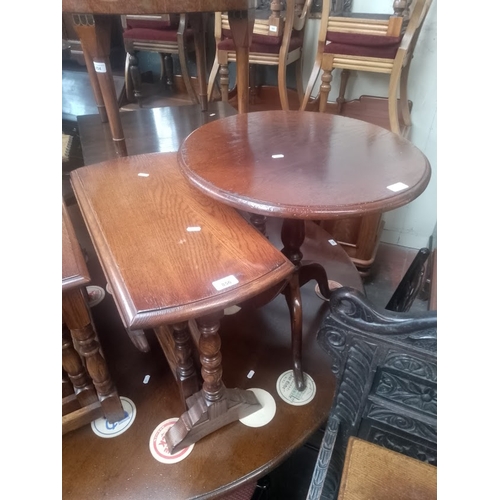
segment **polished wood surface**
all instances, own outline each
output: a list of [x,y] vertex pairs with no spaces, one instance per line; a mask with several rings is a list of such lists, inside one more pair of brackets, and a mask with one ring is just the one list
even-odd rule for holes
[[[150,328],[186,320],[216,311],[249,298],[285,279],[293,269],[291,263],[258,232],[248,224],[231,208],[214,202],[187,183],[178,168],[175,153],[159,153],[129,157],[80,168],[71,173],[71,181],[81,210],[98,251],[101,262],[110,282],[125,325],[133,329]],[[239,282],[218,292],[213,283],[233,274]]]
[[[303,264],[301,248],[305,232],[304,219],[328,219],[353,215],[365,215],[394,209],[409,203],[424,191],[430,179],[431,172],[428,160],[423,153],[407,140],[374,125],[344,117],[312,112],[284,111],[265,111],[225,118],[199,128],[186,137],[179,150],[179,162],[183,172],[192,184],[209,196],[236,208],[260,215],[284,218],[282,229],[283,252],[297,268],[284,290],[291,316],[295,374],[297,389],[302,390],[304,386],[300,361],[301,323],[302,308],[299,288],[312,279],[316,280],[323,296],[329,297],[328,277],[323,267],[316,263]],[[406,187],[396,192],[388,188],[399,183]]]
[[[199,105],[190,104],[179,106],[170,106],[119,112],[129,155],[135,155],[156,152],[177,152],[183,140],[194,130],[202,125],[209,123],[217,119],[237,115],[236,110],[227,103],[217,102],[210,102],[206,113],[200,113]],[[88,165],[114,159],[116,155],[111,132],[108,126],[102,123],[99,116],[95,115],[79,116],[77,120],[82,148],[84,163]]]
[[101,350],[100,343],[95,331],[89,308],[83,288],[90,280],[89,273],[65,204],[62,203],[62,361],[63,374],[62,430],[64,434],[89,423],[103,415],[111,424],[124,418],[124,411]]
[[351,437],[347,448],[346,455],[339,492],[338,500],[432,500],[437,498],[437,468],[434,466],[363,440]]
[[[375,125],[340,116],[310,112],[286,111],[263,111],[241,116],[230,117],[201,127],[188,136],[179,150],[179,161],[184,173],[192,183],[208,195],[234,207],[259,214],[302,219],[327,219],[392,210],[410,202],[422,193],[430,180],[431,170],[426,156],[409,141]],[[387,187],[399,182],[409,186],[397,193]],[[272,155],[284,155],[277,158]]]
[[[228,424],[257,411],[262,407],[253,392],[226,388],[222,381],[219,327],[224,308],[240,303],[277,286],[274,296],[284,287],[294,268],[292,263],[234,210],[222,204],[218,204],[190,186],[178,168],[175,153],[158,153],[124,158],[77,169],[70,174],[74,192],[125,326],[132,330],[159,327],[173,323],[173,336],[176,349],[176,374],[187,410],[164,437],[170,453],[174,453]],[[181,325],[195,317],[200,334],[198,343],[203,381],[203,390],[193,393],[197,387],[186,324]]]
[[231,11],[241,11],[257,7],[257,0],[185,0],[181,2],[172,0],[147,0],[139,2],[135,2],[130,0],[62,0],[62,12],[105,14],[151,14],[182,13],[195,12],[199,13],[220,11],[224,10]]
[[64,202],[62,204],[62,291],[64,292],[76,288],[80,288],[91,281],[87,267],[78,241]]

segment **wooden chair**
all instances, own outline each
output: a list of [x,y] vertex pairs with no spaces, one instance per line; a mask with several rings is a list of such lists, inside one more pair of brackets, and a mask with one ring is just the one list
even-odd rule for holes
[[138,65],[137,50],[160,53],[161,71],[160,77],[167,87],[172,88],[174,84],[174,71],[172,54],[178,55],[182,78],[188,94],[194,104],[198,103],[198,98],[192,84],[188,69],[186,53],[194,51],[194,37],[193,30],[188,27],[186,14],[166,14],[162,15],[121,15],[124,45],[127,53],[125,67],[126,94],[129,101],[137,100],[140,104],[143,96],[141,90],[141,75]]
[[[337,99],[337,112],[342,113],[348,79],[352,70],[390,75],[388,87],[388,113],[391,131],[403,136],[411,125],[410,108],[407,89],[410,66],[416,44],[424,21],[433,0],[394,0],[394,15],[345,13],[332,11],[332,0],[324,0],[323,5],[316,58],[301,106],[303,111],[310,102],[311,93],[321,69],[322,70],[321,83],[319,94],[319,111],[324,113],[331,88],[332,71],[337,68],[342,70],[340,87]],[[404,127],[401,128],[398,107],[398,90],[401,116]]]
[[433,465],[437,464],[437,311],[427,311],[416,313],[404,313],[381,310],[373,305],[362,293],[348,287],[343,287],[334,291],[330,297],[329,310],[318,333],[318,341],[332,359],[332,369],[338,378],[334,400],[319,451],[306,500],[333,499],[337,497],[349,437],[354,436]]
[[[311,0],[287,0],[285,8],[279,1],[273,0],[270,5],[270,15],[268,10],[256,10],[256,16],[250,49],[249,60],[249,65],[265,65],[278,67],[278,85],[281,107],[285,110],[289,110],[286,76],[287,66],[295,62],[297,91],[300,101],[303,95],[302,72],[302,65],[304,30],[310,12]],[[216,53],[208,84],[208,99],[212,99],[217,76],[220,73],[220,91],[223,102],[229,100],[229,76],[228,63],[236,61],[236,55],[235,46],[229,24],[227,13],[215,13],[215,31]]]

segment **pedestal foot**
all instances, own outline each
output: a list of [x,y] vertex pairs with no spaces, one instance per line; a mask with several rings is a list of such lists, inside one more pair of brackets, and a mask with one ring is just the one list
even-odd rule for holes
[[222,398],[213,402],[207,401],[202,390],[192,396],[186,401],[189,408],[167,432],[165,438],[169,453],[173,454],[186,447],[198,441],[204,437],[230,423],[245,417],[261,409],[261,405],[252,391],[237,389],[225,389]]

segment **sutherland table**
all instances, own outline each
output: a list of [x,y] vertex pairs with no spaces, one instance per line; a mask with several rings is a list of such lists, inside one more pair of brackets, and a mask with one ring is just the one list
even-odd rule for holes
[[235,208],[263,216],[283,217],[282,234],[283,252],[295,265],[296,270],[284,291],[292,319],[292,348],[294,355],[294,371],[297,388],[302,391],[304,384],[301,360],[302,324],[302,305],[300,287],[312,279],[316,280],[323,296],[329,296],[328,278],[324,268],[318,263],[302,262],[301,246],[305,236],[305,220],[329,219],[387,211],[403,206],[418,197],[425,189],[430,179],[431,172],[428,160],[423,153],[407,140],[378,126],[350,118],[315,112],[283,111],[263,111],[224,118],[202,126],[191,133],[180,147],[178,155],[181,168],[191,183],[209,196]]
[[248,112],[249,51],[255,16],[256,0],[143,0],[139,2],[130,0],[62,0],[62,12],[72,13],[76,31],[79,37],[97,106],[103,122],[109,121],[117,156],[126,156],[127,152],[120,118],[118,105],[109,61],[111,28],[111,15],[133,14],[140,15],[187,13],[194,31],[198,76],[200,89],[201,111],[207,111],[206,53],[205,48],[205,40],[206,16],[202,15],[209,12],[228,11],[230,25],[236,48],[237,67],[238,91],[238,108],[240,113]]
[[[120,158],[71,171],[71,181],[79,206],[124,324],[128,329],[153,329],[165,350],[171,334],[173,338],[175,356],[168,358],[180,383],[181,396],[186,400],[187,411],[165,435],[169,453],[174,453],[226,425],[259,410],[261,406],[252,391],[226,388],[222,381],[222,360],[218,330],[225,308],[238,304],[278,286],[277,294],[293,270],[293,264],[234,210],[227,206],[215,202],[191,187],[179,171],[175,153],[157,153]],[[203,388],[198,392],[196,371],[192,355],[187,321],[196,319],[199,330],[198,348],[200,355]],[[172,324],[172,332],[165,328]]]

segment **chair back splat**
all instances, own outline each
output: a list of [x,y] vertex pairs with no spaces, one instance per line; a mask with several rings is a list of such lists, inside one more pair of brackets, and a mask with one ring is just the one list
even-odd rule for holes
[[332,359],[332,369],[338,378],[336,391],[307,496],[307,500],[333,499],[337,497],[348,440],[352,435],[433,465],[437,464],[437,312],[402,313],[377,309],[362,293],[348,287],[342,287],[331,293],[329,312],[325,318],[318,333],[318,341]]

